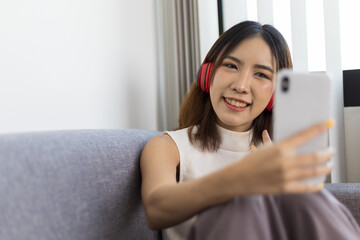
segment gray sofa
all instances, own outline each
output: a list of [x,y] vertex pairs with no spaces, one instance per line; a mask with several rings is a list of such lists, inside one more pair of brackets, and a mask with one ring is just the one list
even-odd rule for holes
[[[71,130],[30,133],[6,134],[0,135],[0,240],[98,240],[143,239],[161,239],[160,232],[150,230],[147,226],[143,207],[141,202],[140,191],[141,177],[139,169],[139,157],[145,143],[160,132],[141,130]],[[360,224],[360,184],[327,184],[326,188],[347,206]]]

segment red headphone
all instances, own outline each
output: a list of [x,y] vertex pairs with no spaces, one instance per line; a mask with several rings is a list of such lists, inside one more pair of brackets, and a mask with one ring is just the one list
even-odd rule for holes
[[200,67],[199,71],[197,73],[197,78],[196,76],[197,82],[197,87],[198,87],[203,91],[207,93],[209,92],[210,88],[210,79],[213,67],[213,62],[205,62],[204,60],[204,62]]
[[[197,87],[198,87],[203,91],[207,93],[209,92],[210,88],[210,79],[214,63],[212,62],[206,62],[206,59],[202,65],[201,65],[199,70],[198,70],[196,79]],[[268,111],[272,111],[272,110],[274,103],[274,96],[273,94],[266,108]]]

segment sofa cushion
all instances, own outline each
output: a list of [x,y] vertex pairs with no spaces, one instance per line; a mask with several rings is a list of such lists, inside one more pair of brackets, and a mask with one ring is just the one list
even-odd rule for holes
[[152,137],[159,134],[159,132],[140,130],[71,130],[67,131],[58,131],[0,135],[0,239],[55,240],[74,239],[78,240],[119,239],[161,239],[159,232],[150,230],[147,225],[140,195],[140,179],[139,158],[144,144]]
[[360,183],[333,183],[329,184],[325,184],[325,188],[330,192],[341,202],[348,208],[356,220],[359,225],[360,225]]

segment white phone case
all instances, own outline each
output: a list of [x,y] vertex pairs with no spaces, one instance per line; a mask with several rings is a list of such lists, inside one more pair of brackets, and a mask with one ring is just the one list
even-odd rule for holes
[[[275,94],[275,98],[273,114],[273,138],[274,142],[280,141],[300,131],[317,123],[328,120],[330,116],[330,78],[324,73],[295,73],[290,70],[283,70],[278,73]],[[298,154],[304,154],[326,149],[329,145],[328,132],[320,135],[297,149]],[[304,180],[307,184],[316,185],[324,182],[326,177],[323,176]]]

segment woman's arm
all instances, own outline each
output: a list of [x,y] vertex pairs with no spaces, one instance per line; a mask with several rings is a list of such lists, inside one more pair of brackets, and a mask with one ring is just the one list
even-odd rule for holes
[[144,204],[149,226],[153,229],[159,229],[169,227],[180,223],[190,218],[205,208],[224,202],[230,199],[233,196],[222,191],[223,188],[221,179],[225,177],[221,174],[212,174],[195,180],[182,183],[177,183],[176,178],[176,169],[179,163],[179,154],[176,145],[168,135],[160,135],[150,140],[146,145],[142,153],[141,160],[142,186],[142,199]]
[[181,223],[206,208],[226,201],[237,195],[273,194],[284,193],[306,193],[320,190],[323,186],[310,186],[303,183],[298,180],[329,174],[331,168],[325,165],[317,165],[327,161],[331,156],[330,151],[322,151],[302,156],[296,155],[296,148],[327,130],[330,125],[323,123],[307,129],[282,142],[265,146],[248,155],[241,160],[201,178],[183,183],[176,183],[176,167],[179,162],[179,154],[176,146],[169,136],[163,135],[156,137],[148,142],[144,149],[141,158],[142,184],[142,195],[149,226],[154,229],[159,229],[172,226]]

